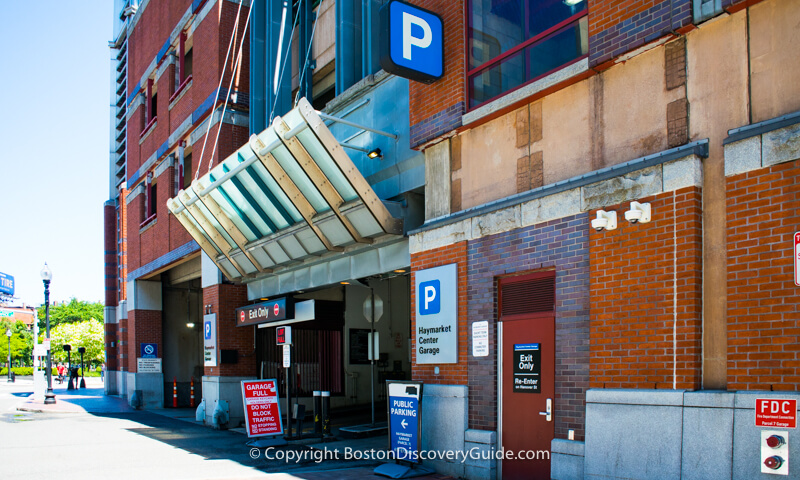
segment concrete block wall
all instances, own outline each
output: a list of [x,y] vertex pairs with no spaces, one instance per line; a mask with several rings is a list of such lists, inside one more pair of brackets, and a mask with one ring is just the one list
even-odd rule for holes
[[640,198],[639,203],[651,203],[652,222],[632,224],[625,220],[623,213],[629,209],[629,202],[603,207],[609,211],[616,211],[618,228],[612,231],[590,232],[591,278],[591,387],[599,388],[673,388],[673,379],[678,388],[699,388],[701,367],[702,247],[701,193],[699,187],[688,187],[676,191]]
[[[764,428],[755,426],[755,398],[779,398],[800,399],[799,393],[758,391],[739,392],[727,391],[649,390],[591,389],[587,393],[587,437],[584,447],[585,455],[583,472],[578,466],[580,445],[571,445],[576,454],[574,469],[568,470],[566,462],[559,461],[552,477],[558,479],[583,479],[587,478],[659,480],[680,479],[698,480],[702,479],[767,480],[776,476],[761,473],[761,432]],[[775,429],[785,431],[790,449],[789,460],[800,454],[800,437],[795,430]],[[560,457],[565,455],[566,447],[554,444],[554,452]],[[790,475],[795,465],[790,463]]]
[[[465,452],[465,433],[467,429],[467,414],[468,410],[467,387],[463,385],[425,384],[423,388],[423,398],[421,404],[421,449],[426,451],[449,452]],[[451,459],[444,458],[433,460],[424,460],[425,465],[434,468],[436,472],[457,477],[464,477],[465,471],[465,464],[460,457]]]

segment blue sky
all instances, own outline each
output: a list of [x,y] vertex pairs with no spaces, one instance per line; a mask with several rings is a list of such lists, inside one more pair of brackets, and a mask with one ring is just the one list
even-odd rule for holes
[[75,297],[81,300],[104,301],[103,230],[103,204],[109,197],[108,174],[109,142],[110,54],[108,43],[112,36],[112,2],[108,0],[81,0],[69,2],[0,2],[0,174],[0,196],[4,212],[0,226],[0,272],[15,276],[17,303],[43,304],[43,287],[39,273],[46,260],[52,270],[51,299],[60,301]]

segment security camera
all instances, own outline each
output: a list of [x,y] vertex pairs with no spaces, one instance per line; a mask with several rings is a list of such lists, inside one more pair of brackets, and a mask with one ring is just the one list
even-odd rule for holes
[[613,230],[617,228],[617,216],[615,211],[607,212],[603,210],[599,210],[597,213],[597,218],[591,221],[591,225],[596,231],[600,232],[604,230]]
[[647,223],[651,221],[651,207],[650,203],[641,203],[634,201],[630,205],[630,210],[625,212],[625,219],[633,224],[640,223]]

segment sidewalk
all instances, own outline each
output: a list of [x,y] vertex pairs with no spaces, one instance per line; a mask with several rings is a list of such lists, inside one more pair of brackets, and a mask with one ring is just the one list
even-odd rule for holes
[[78,388],[71,390],[67,390],[67,383],[53,385],[53,390],[56,397],[56,403],[49,405],[44,404],[43,400],[34,400],[31,396],[16,406],[16,410],[21,411],[41,413],[119,413],[134,412],[135,410],[129,406],[126,400],[118,397],[105,395],[104,390],[99,378],[90,377],[86,379],[87,388]]

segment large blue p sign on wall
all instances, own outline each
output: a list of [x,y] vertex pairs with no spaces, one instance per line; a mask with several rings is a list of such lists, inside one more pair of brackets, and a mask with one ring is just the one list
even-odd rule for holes
[[392,0],[380,10],[381,26],[381,36],[380,40],[381,52],[380,63],[382,68],[388,72],[407,78],[425,83],[431,83],[442,77],[444,68],[443,49],[443,25],[440,17],[431,12],[398,0]]

